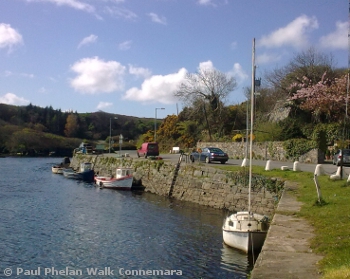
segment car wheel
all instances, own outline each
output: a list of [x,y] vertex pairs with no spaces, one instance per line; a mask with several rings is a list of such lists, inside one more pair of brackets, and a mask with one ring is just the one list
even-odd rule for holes
[[194,160],[194,157],[192,156],[190,156],[190,160],[193,164]]
[[137,157],[140,158],[140,155],[137,151]]
[[208,156],[205,158],[205,161],[208,165],[210,162],[210,158]]

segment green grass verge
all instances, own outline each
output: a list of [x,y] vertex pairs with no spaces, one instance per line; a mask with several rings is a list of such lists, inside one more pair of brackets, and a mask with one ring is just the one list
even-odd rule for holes
[[[319,265],[324,279],[350,278],[350,186],[345,179],[336,181],[330,180],[328,176],[322,176],[318,177],[319,184],[321,189],[322,199],[322,204],[318,203],[316,187],[313,178],[313,173],[303,172],[283,171],[278,169],[269,171],[265,171],[263,167],[253,167],[253,173],[263,175],[267,177],[279,177],[289,181],[298,182],[298,187],[295,193],[297,199],[303,203],[301,210],[297,215],[307,219],[314,228],[315,236],[311,243],[311,247],[314,252],[324,256]],[[221,169],[233,171],[240,170],[242,167],[232,166],[217,166]]]

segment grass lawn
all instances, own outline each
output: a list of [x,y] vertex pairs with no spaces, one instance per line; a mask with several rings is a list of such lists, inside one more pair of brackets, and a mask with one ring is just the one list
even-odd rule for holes
[[[279,177],[289,181],[297,182],[299,186],[296,192],[297,197],[303,204],[302,208],[298,215],[307,219],[312,224],[315,229],[315,237],[310,245],[313,251],[324,256],[323,260],[319,263],[319,267],[322,272],[324,278],[329,279],[342,278],[350,278],[350,185],[346,179],[335,181],[331,180],[326,175],[318,177],[318,181],[321,189],[322,201],[320,205],[317,200],[317,192],[313,178],[313,173],[304,172],[284,171],[278,169],[269,171],[265,171],[263,167],[254,166],[253,173],[263,175],[267,177]],[[242,169],[241,167],[234,166],[217,166],[222,169],[234,171]]]

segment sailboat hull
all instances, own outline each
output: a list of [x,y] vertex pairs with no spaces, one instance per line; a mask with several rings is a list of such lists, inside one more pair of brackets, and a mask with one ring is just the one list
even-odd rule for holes
[[264,241],[266,237],[266,232],[251,232],[237,231],[233,231],[223,230],[223,240],[225,244],[229,246],[243,251],[247,253],[251,253],[250,252],[255,250],[259,250],[262,248]]
[[259,214],[250,213],[246,211],[241,211],[243,212],[238,212],[227,217],[223,225],[223,239],[224,243],[231,247],[239,249],[247,253],[252,251],[261,249],[265,240],[269,225],[269,220],[266,216]]

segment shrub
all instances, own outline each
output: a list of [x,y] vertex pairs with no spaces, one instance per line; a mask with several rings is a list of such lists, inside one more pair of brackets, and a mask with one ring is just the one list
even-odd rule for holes
[[302,155],[315,148],[318,148],[316,141],[312,141],[304,139],[292,139],[290,140],[286,140],[283,144],[284,150],[286,151],[286,155],[290,158],[297,159]]

